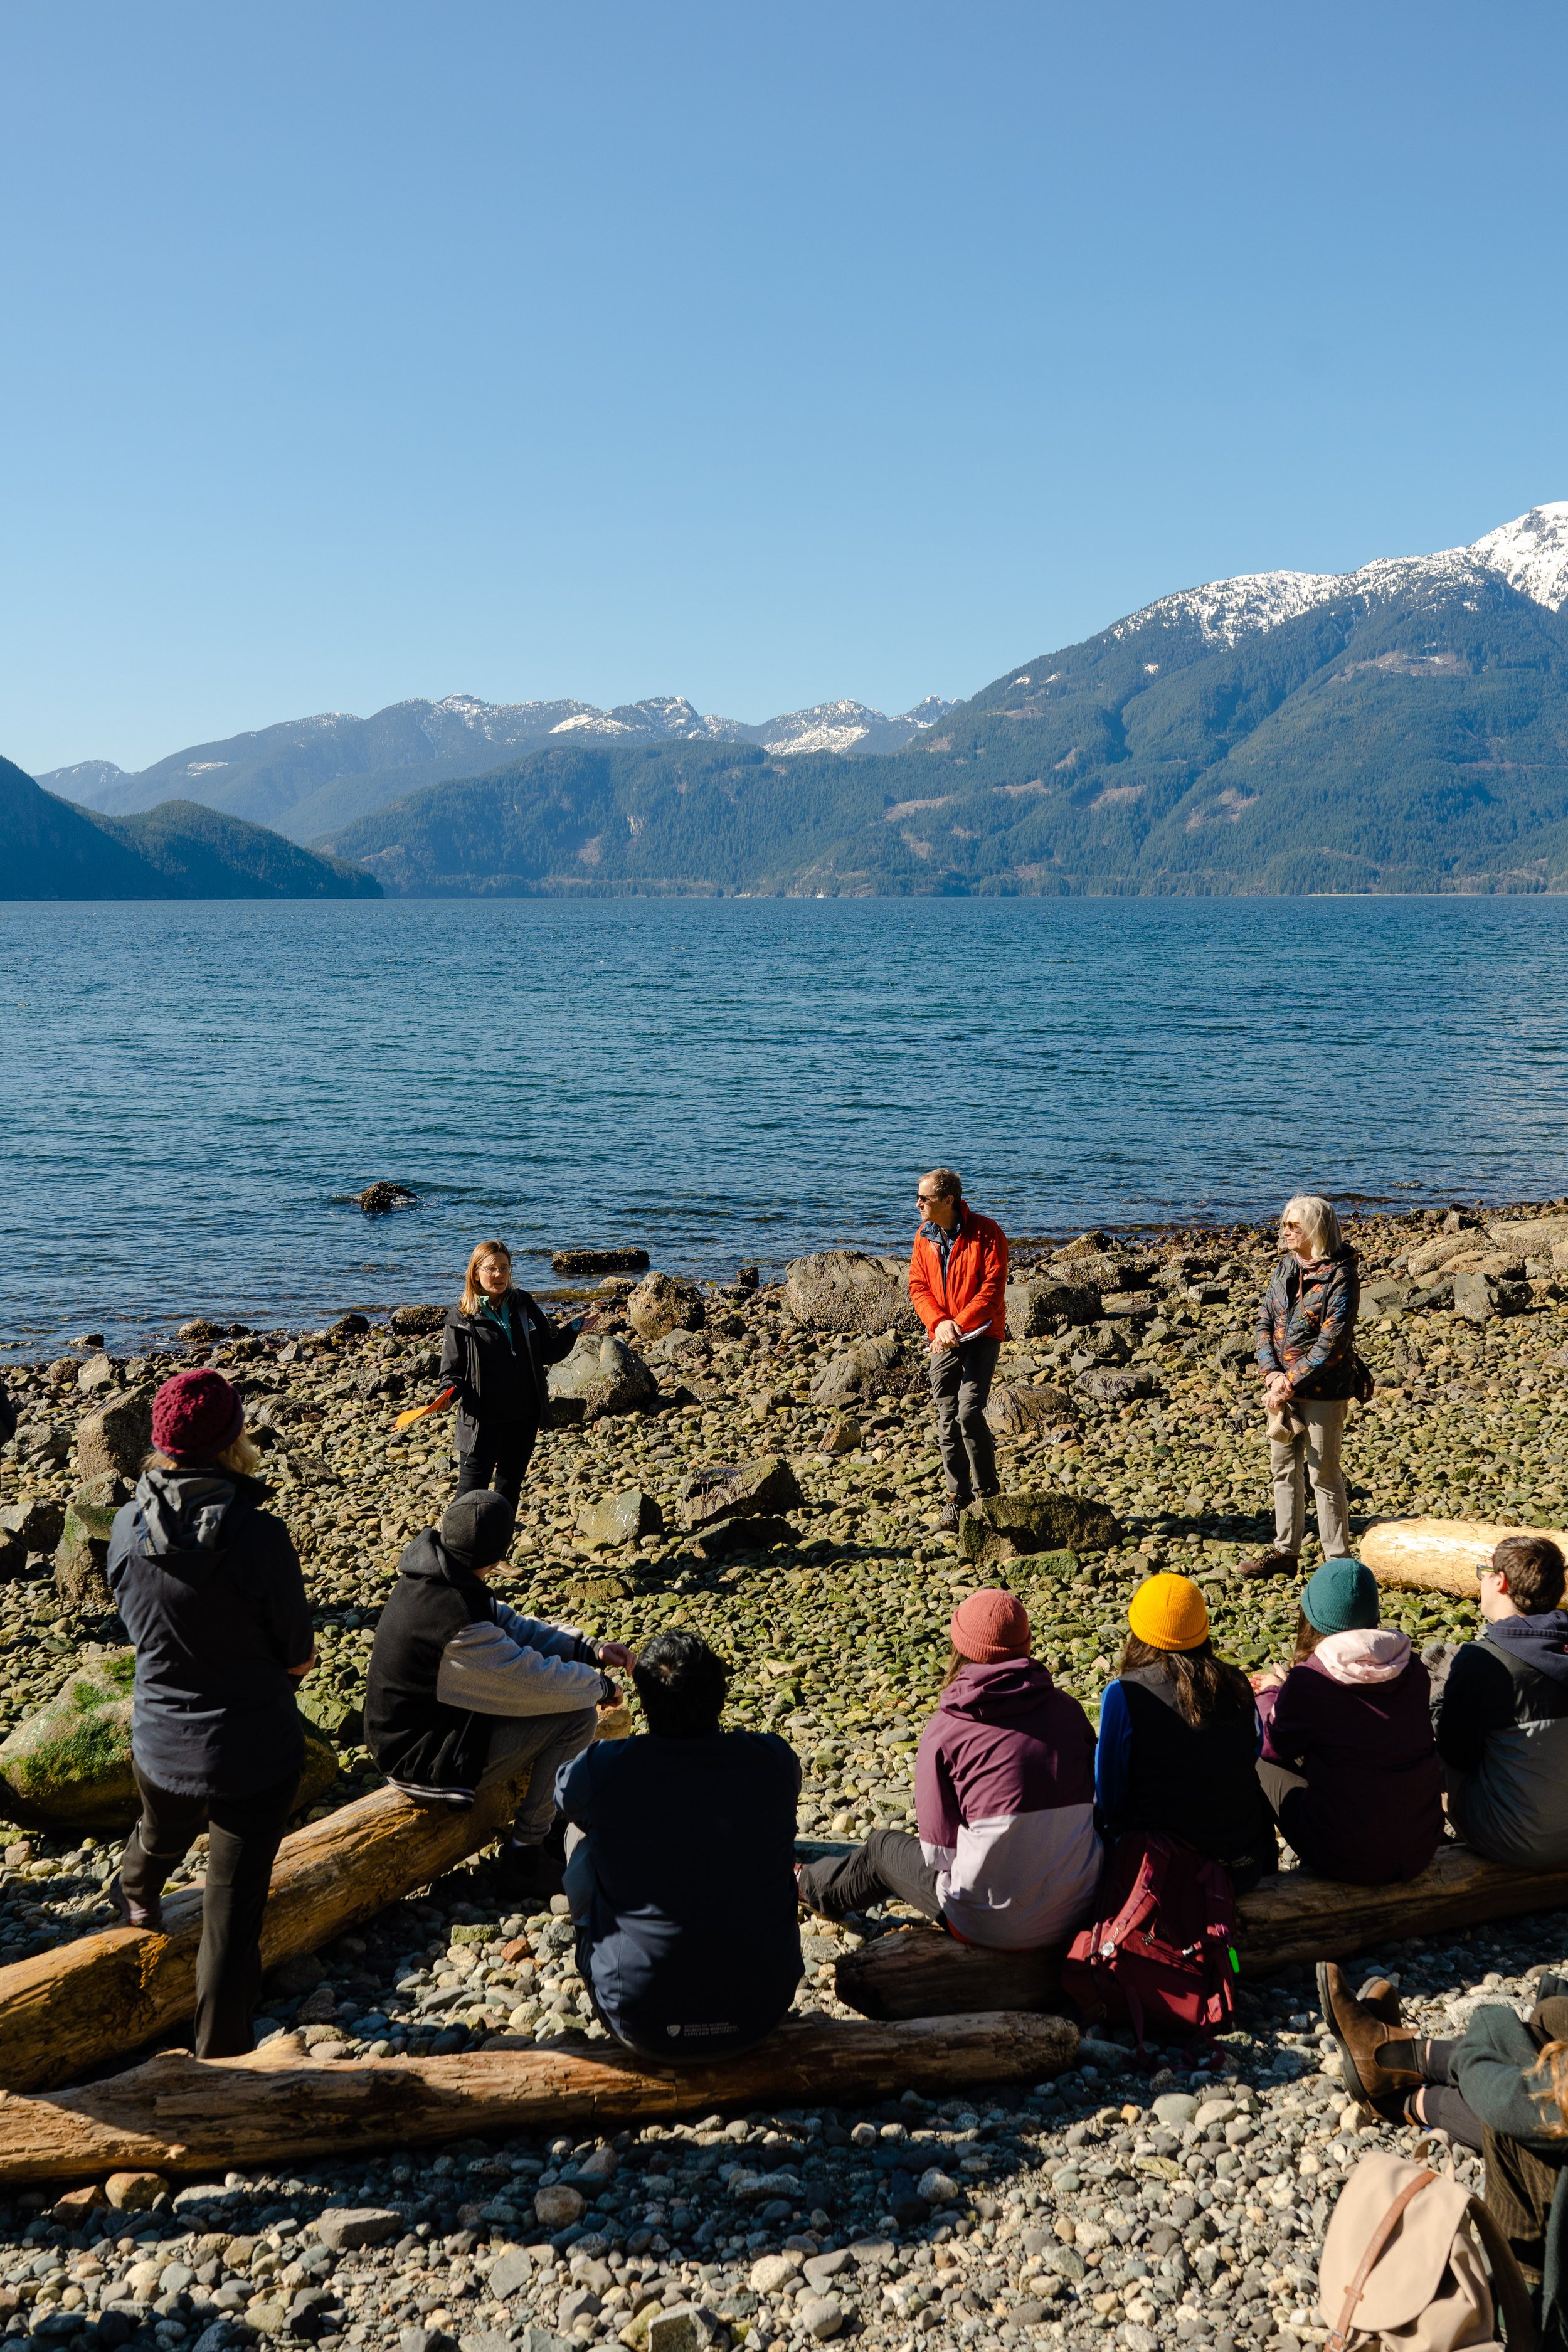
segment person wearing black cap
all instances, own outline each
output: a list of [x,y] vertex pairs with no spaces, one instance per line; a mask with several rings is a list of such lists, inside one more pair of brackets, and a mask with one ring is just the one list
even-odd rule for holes
[[299,1790],[305,1741],[294,1692],[315,1658],[312,1619],[298,1558],[283,1520],[260,1507],[268,1490],[254,1475],[261,1457],[244,1432],[241,1397],[216,1370],[181,1371],[160,1388],[153,1406],[153,1454],[110,1529],[106,1577],[136,1653],[132,1728],[132,1768],[142,1810],[108,1892],[129,1926],[158,1930],[163,1884],[205,1826],[209,1843],[195,1985],[195,2054],[204,2059],[245,2054],[253,2047],[252,2016],[261,1980],[259,1937],[274,1857]]
[[557,1772],[594,1739],[597,1706],[619,1696],[605,1667],[630,1668],[632,1651],[512,1611],[488,1591],[485,1579],[505,1561],[514,1530],[513,1505],[500,1494],[479,1489],[461,1496],[446,1510],[439,1531],[426,1528],[405,1549],[396,1581],[380,1616],[367,1675],[364,1736],[378,1768],[393,1785],[420,1802],[468,1808],[484,1780],[529,1760],[533,1769],[500,1866],[509,1892],[545,1899],[561,1889],[560,1864],[543,1847],[555,1818],[553,1790]]

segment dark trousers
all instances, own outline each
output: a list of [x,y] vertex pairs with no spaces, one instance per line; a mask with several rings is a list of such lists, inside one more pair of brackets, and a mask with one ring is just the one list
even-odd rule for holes
[[208,1832],[208,1854],[195,1983],[195,2055],[203,2060],[247,2053],[255,2046],[251,2021],[261,1982],[259,1938],[273,1862],[300,1785],[297,1771],[283,1783],[241,1797],[184,1797],[158,1789],[133,1767],[143,1811],[124,1849],[121,1874],[126,1895],[140,1906],[154,1905],[170,1873],[205,1826]]
[[936,1406],[937,1435],[949,1498],[963,1503],[997,1490],[994,1444],[984,1414],[999,1355],[999,1341],[984,1337],[963,1341],[959,1347],[931,1356],[927,1370]]
[[479,1423],[476,1445],[471,1452],[458,1454],[458,1496],[486,1487],[500,1494],[515,1506],[520,1500],[522,1482],[538,1437],[538,1424],[525,1422],[496,1425]]
[[942,1917],[935,1868],[925,1861],[920,1838],[900,1831],[883,1829],[873,1832],[864,1843],[844,1857],[827,1857],[801,1866],[798,1882],[802,1899],[821,1916],[837,1919],[890,1897],[909,1903],[934,1920]]

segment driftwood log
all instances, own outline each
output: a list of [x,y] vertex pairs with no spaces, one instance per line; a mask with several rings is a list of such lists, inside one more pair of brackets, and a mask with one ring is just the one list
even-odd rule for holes
[[[1526,1873],[1505,1869],[1458,1845],[1446,1845],[1419,1878],[1404,1885],[1363,1888],[1321,1879],[1306,1871],[1281,1873],[1238,1899],[1237,1955],[1244,1974],[1263,1974],[1289,1963],[1342,1958],[1370,1947],[1526,1913],[1568,1906],[1568,1870]],[[1018,1953],[986,1952],[961,1945],[925,1925],[877,1937],[836,1965],[839,1999],[871,2019],[930,2018],[989,2006],[1031,2009],[1058,1995],[1061,1948]]]
[[1375,1522],[1360,1538],[1357,1555],[1383,1584],[1398,1589],[1432,1590],[1475,1601],[1479,1593],[1475,1569],[1505,1537],[1517,1534],[1545,1534],[1568,1554],[1568,1531],[1420,1517]]
[[[202,1890],[195,1886],[167,1897],[162,1934],[117,1926],[0,1969],[0,2086],[28,2091],[65,2082],[188,2018],[194,2010],[195,1961],[201,1929]],[[528,1783],[528,1766],[482,1789],[470,1811],[422,1809],[386,1787],[289,1834],[279,1847],[261,1934],[264,1966],[311,1950],[414,1889],[425,1885],[493,1838],[510,1819]]]
[[283,2036],[246,2058],[204,2063],[183,2052],[164,2052],[141,2066],[85,2087],[31,2097],[0,2094],[0,2185],[95,2177],[125,2168],[190,2176],[286,2158],[290,2167],[342,2150],[436,2142],[483,2132],[567,2127],[575,2132],[724,2107],[879,2098],[910,2087],[1037,2079],[1059,2073],[1076,2058],[1078,2030],[1062,2018],[995,2012],[877,2026],[824,2020],[787,2021],[756,2049],[724,2064],[664,2069],[597,2044],[493,2050],[451,2058],[322,2061],[306,2057],[296,2036]]

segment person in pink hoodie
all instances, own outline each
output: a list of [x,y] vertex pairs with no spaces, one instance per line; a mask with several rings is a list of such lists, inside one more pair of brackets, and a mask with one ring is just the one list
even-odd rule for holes
[[989,1589],[968,1596],[950,1620],[952,1655],[938,1709],[921,1735],[915,1769],[918,1836],[883,1828],[848,1854],[803,1865],[797,1874],[801,1900],[821,1916],[837,1919],[891,1896],[908,1902],[967,1943],[996,1948],[1027,1948],[1062,1941],[1089,1917],[1099,1885],[1103,1853],[1094,1820],[1094,1732],[1079,1702],[1057,1689],[1048,1670],[1031,1658],[1027,1612],[1012,1593]]
[[1402,1882],[1415,1877],[1431,1862],[1442,1836],[1442,1774],[1431,1725],[1428,1675],[1405,1634],[1381,1626],[1377,1581],[1363,1565],[1349,1558],[1325,1561],[1301,1594],[1294,1659],[1289,1667],[1271,1667],[1255,1679],[1265,1740],[1257,1770],[1283,1833],[1303,1864],[1323,1876],[1362,1885]]

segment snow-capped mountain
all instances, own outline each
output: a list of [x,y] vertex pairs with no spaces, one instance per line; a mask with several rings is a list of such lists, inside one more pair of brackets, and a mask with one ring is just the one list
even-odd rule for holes
[[[1121,640],[1152,631],[1195,626],[1205,643],[1232,646],[1245,637],[1268,631],[1316,607],[1344,598],[1363,598],[1369,604],[1500,575],[1520,593],[1555,612],[1568,601],[1568,500],[1542,505],[1468,545],[1423,556],[1375,560],[1344,575],[1283,571],[1240,575],[1164,596],[1114,625],[1109,635]],[[1012,682],[1026,687],[1037,682],[1021,672]]]
[[142,812],[170,799],[188,800],[274,828],[297,842],[309,842],[424,784],[480,774],[532,748],[582,741],[651,746],[685,740],[757,743],[780,755],[822,751],[893,753],[913,740],[956,706],[933,696],[897,719],[847,699],[795,710],[754,726],[700,711],[686,697],[649,697],[606,710],[574,698],[494,704],[463,692],[433,702],[416,698],[387,707],[367,718],[331,711],[183,750],[139,773],[128,774],[108,761],[88,761],[38,777],[46,790],[109,815]]

